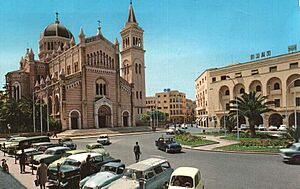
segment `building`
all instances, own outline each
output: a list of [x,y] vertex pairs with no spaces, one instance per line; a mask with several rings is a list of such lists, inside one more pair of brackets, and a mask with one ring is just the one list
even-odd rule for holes
[[147,111],[152,111],[157,110],[161,112],[165,113],[166,116],[168,121],[173,122],[178,122],[180,123],[187,122],[190,117],[190,115],[186,114],[192,112],[190,109],[187,113],[187,103],[186,94],[182,92],[180,92],[176,90],[165,89],[164,92],[160,92],[155,94],[155,96],[150,97],[146,97],[146,101]]
[[[229,112],[229,101],[235,99],[236,96],[240,96],[244,93],[248,93],[251,91],[255,91],[259,94],[266,96],[271,100],[275,102],[275,108],[276,112],[271,112],[258,116],[259,123],[269,127],[271,125],[278,126],[282,124],[290,125],[290,126],[295,124],[295,114],[297,117],[297,125],[300,125],[300,69],[299,65],[300,59],[300,52],[293,52],[295,53],[284,54],[279,56],[256,60],[244,63],[234,64],[221,68],[209,69],[205,71],[195,80],[196,100],[196,107],[197,121],[200,126],[209,127],[220,127],[220,119]],[[239,117],[239,124],[248,124],[247,118]],[[296,115],[295,110],[298,111]]]
[[128,19],[120,33],[122,40],[120,50],[117,38],[114,43],[106,39],[102,33],[100,25],[98,26],[96,36],[86,37],[82,27],[78,36],[79,41],[76,45],[74,35],[63,25],[60,23],[57,13],[55,22],[47,26],[40,35],[38,60],[31,49],[27,49],[26,55],[20,59],[20,69],[6,74],[6,81],[10,97],[17,100],[23,97],[35,98],[41,100],[47,105],[47,115],[61,121],[63,130],[71,129],[94,128],[125,126],[135,126],[139,119],[139,115],[145,112],[146,105],[145,92],[145,73],[143,29],[139,25],[136,19],[132,4],[130,2]]
[[189,123],[193,123],[195,120],[195,116],[196,102],[190,99],[186,99],[186,122]]

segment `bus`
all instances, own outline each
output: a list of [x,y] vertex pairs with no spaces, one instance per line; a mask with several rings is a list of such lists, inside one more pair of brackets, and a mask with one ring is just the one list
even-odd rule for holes
[[13,144],[11,144],[8,148],[8,154],[15,154],[17,150],[21,150],[24,149],[29,148],[33,145],[31,144],[45,142],[50,142],[50,138],[47,136],[33,136],[35,137],[30,137],[17,141]]

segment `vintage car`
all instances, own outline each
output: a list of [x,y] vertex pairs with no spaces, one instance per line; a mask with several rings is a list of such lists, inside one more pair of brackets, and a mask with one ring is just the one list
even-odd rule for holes
[[103,145],[109,145],[111,143],[107,134],[102,134],[102,136],[101,134],[97,140],[97,143],[99,143]]
[[167,188],[168,183],[173,170],[167,160],[159,158],[150,158],[131,165],[126,168],[125,171],[124,176],[117,180],[113,182],[109,185],[102,188],[117,189],[138,189],[143,188],[152,189]]
[[193,189],[204,189],[204,184],[202,176],[199,170],[199,169],[191,167],[179,167],[172,173],[168,189],[180,189],[184,188]]
[[71,138],[66,138],[68,137],[60,139],[59,140],[59,144],[61,144],[63,146],[68,147],[72,150],[76,150],[77,146],[72,140]]
[[[82,153],[69,156],[60,166],[60,170],[63,174],[65,176],[65,180],[68,180],[67,175],[72,176],[73,176],[77,173],[77,169],[74,169],[74,167],[80,168],[81,164],[85,161],[86,161],[87,156],[90,155],[93,169],[89,171],[92,171],[87,175],[91,175],[97,172],[99,172],[102,166],[103,165],[109,162],[120,162],[120,160],[118,159],[114,159],[108,156],[104,156],[100,154],[92,152],[85,152],[87,153]],[[54,180],[57,179],[57,174],[58,170],[56,165],[56,167],[48,167],[48,176],[50,180]],[[71,172],[75,171],[75,173]]]
[[[30,162],[29,161],[29,157],[36,155],[40,155],[44,153],[43,152],[36,150],[38,149],[32,148],[27,148],[29,149],[24,149],[24,152],[27,156],[28,157],[26,162],[27,166]],[[16,156],[18,160],[20,158],[18,157],[22,154],[22,150],[18,150],[20,151],[17,151]]]
[[70,150],[70,148],[66,147],[54,147],[52,148],[48,148],[43,154],[34,156],[30,159],[30,163],[31,163],[35,166],[37,166],[39,163],[42,158],[46,164],[48,165],[53,162],[61,158],[66,152]]
[[162,150],[168,153],[169,152],[181,152],[182,148],[180,144],[176,142],[176,141],[173,137],[167,136],[161,136],[163,137],[159,137],[158,140],[155,141],[155,145],[156,145],[158,149]]
[[122,177],[124,173],[125,168],[125,164],[121,163],[114,162],[110,162],[108,163],[103,165],[101,168],[100,172],[99,172],[87,177],[80,181],[80,188],[85,189],[95,189],[102,188],[105,186]]
[[1,142],[0,145],[0,147],[3,151],[3,148],[7,148],[10,144],[15,142],[26,138],[26,137],[13,136],[11,137],[7,140],[5,142]]
[[59,162],[60,165],[61,163],[62,165],[66,158],[72,155],[83,153],[85,153],[88,151],[86,150],[69,150],[71,151],[66,151],[61,158],[55,161],[48,165],[48,169],[50,167],[56,167]]
[[281,149],[280,148],[280,153],[283,158],[283,161],[294,163],[300,163],[300,143],[296,143],[292,144],[289,148]]
[[57,146],[61,146],[60,144],[48,142],[42,142],[40,143],[36,143],[32,144],[32,147],[37,149],[39,151],[45,152],[48,148],[57,147]]
[[101,154],[105,156],[109,156],[109,154],[104,148],[102,144],[98,143],[91,143],[86,145],[86,150],[90,152],[93,152]]

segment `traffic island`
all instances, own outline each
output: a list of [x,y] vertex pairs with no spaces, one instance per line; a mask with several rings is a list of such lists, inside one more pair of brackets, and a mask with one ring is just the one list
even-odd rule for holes
[[200,136],[196,136],[189,133],[183,133],[185,134],[180,134],[175,136],[176,141],[177,141],[185,147],[190,148],[192,148],[202,146],[216,144],[220,143],[215,141],[204,139],[205,137]]

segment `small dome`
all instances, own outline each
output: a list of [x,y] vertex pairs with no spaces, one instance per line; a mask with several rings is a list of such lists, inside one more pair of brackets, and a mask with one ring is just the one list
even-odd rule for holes
[[41,37],[46,36],[44,37],[51,36],[55,36],[62,37],[70,39],[73,37],[72,33],[63,25],[58,22],[55,22],[55,23],[48,25],[44,30],[41,36]]

